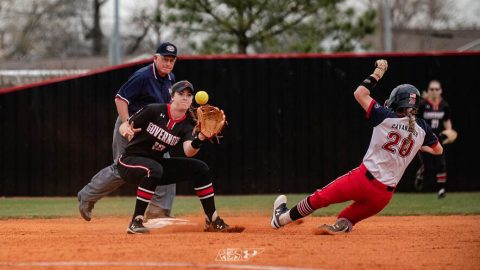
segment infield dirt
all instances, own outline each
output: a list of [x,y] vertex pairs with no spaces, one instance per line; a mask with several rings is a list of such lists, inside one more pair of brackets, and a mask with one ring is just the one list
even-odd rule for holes
[[0,269],[225,269],[249,269],[270,270],[295,269],[480,269],[480,216],[414,216],[394,217],[376,216],[359,223],[351,234],[332,236],[318,236],[311,233],[316,226],[334,221],[335,217],[310,217],[300,224],[293,224],[277,230],[270,229],[270,217],[254,215],[250,217],[222,216],[228,224],[246,226],[245,232],[239,234],[213,233],[202,233],[203,220],[201,216],[181,216],[197,224],[173,226],[153,230],[149,235],[127,235],[126,230],[130,217],[103,217],[87,222],[80,218],[38,219],[18,219],[0,220],[0,251]]

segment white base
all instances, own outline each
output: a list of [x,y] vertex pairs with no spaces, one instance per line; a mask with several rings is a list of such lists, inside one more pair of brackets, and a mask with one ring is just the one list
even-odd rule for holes
[[196,223],[185,219],[169,218],[157,218],[155,219],[150,219],[146,222],[143,223],[144,226],[148,228],[161,228],[173,225],[182,225],[180,226],[187,225],[196,225]]

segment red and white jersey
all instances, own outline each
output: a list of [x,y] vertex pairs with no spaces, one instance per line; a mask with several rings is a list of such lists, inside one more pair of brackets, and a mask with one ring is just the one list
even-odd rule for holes
[[413,159],[421,146],[425,145],[433,147],[438,143],[438,139],[423,119],[419,118],[416,119],[415,131],[412,134],[412,139],[409,143],[407,139],[410,133],[408,130],[409,122],[408,116],[400,118],[390,109],[382,106],[373,99],[367,112],[367,117],[373,126],[373,131],[372,136],[368,150],[362,161],[365,166],[375,178],[384,184],[393,187],[397,185],[401,178],[406,168]]

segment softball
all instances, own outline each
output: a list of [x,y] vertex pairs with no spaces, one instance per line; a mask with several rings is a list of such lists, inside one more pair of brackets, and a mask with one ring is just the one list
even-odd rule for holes
[[202,105],[206,104],[208,101],[209,97],[207,93],[208,92],[202,91],[198,91],[195,95],[195,100],[197,104]]

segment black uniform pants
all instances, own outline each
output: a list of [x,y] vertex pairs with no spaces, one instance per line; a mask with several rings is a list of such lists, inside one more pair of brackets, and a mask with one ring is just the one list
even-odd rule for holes
[[154,190],[157,185],[166,185],[186,181],[193,181],[195,187],[201,187],[211,183],[208,164],[200,160],[192,158],[182,158],[178,157],[153,159],[140,156],[120,156],[118,164],[118,170],[121,177],[128,182],[149,190]]
[[434,155],[427,153],[421,152],[421,157],[424,167],[424,179],[428,181],[434,180],[436,183],[438,180],[438,176],[436,176],[440,174],[444,174],[447,172],[446,159],[445,152],[441,155]]

